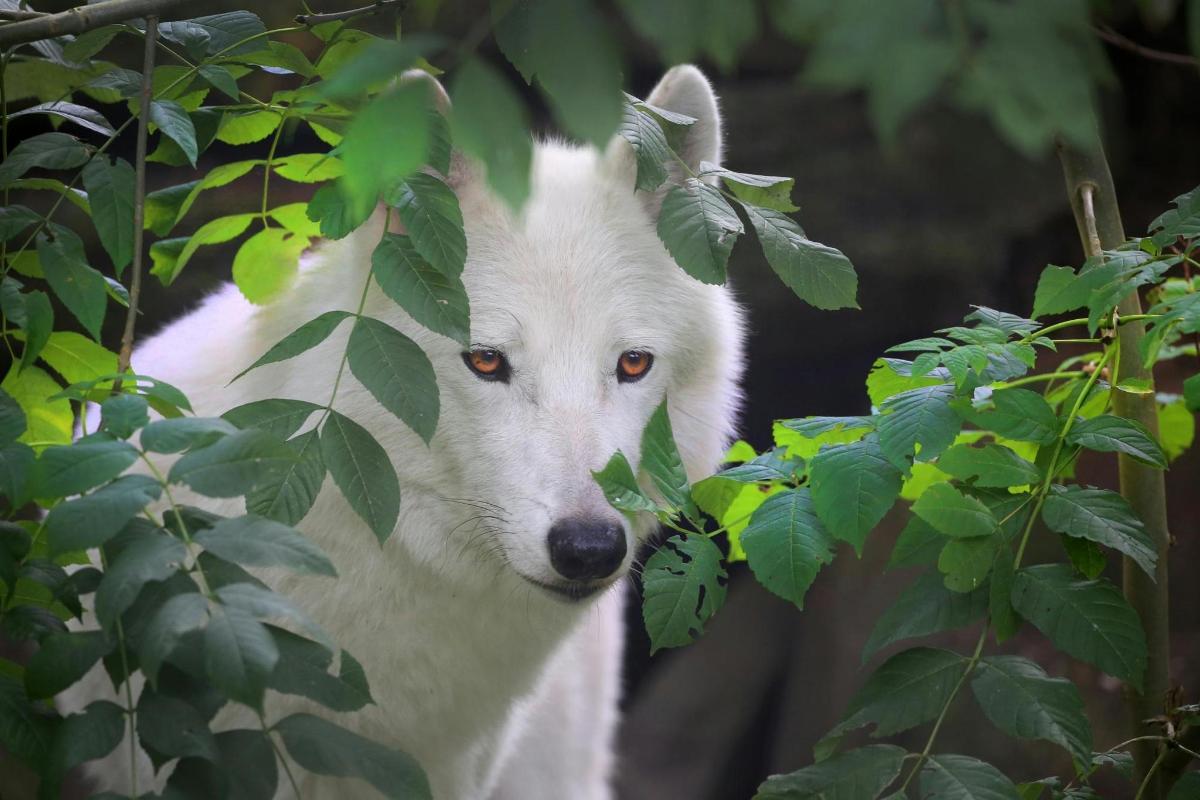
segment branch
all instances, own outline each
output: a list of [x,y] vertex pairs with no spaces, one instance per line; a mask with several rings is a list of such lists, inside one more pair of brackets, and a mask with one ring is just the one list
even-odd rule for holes
[[[153,91],[152,80],[158,25],[158,17],[149,15],[145,20],[146,25],[144,42],[143,75],[140,97],[136,144],[134,204],[133,214],[134,238],[131,271],[130,296],[118,360],[117,374],[124,373],[130,366],[141,285],[144,239],[145,176],[146,166],[147,134],[151,97]],[[119,376],[113,387],[115,394],[121,390]]]
[[98,3],[77,7],[61,13],[41,15],[37,17],[0,26],[0,48],[6,48],[23,43],[68,34],[78,34],[109,24],[152,15],[157,16],[164,12],[188,3],[192,0],[105,0]]
[[1093,30],[1099,38],[1110,44],[1148,59],[1173,64],[1189,66],[1200,66],[1200,59],[1188,55],[1159,50],[1142,45],[1120,34],[1110,27],[1106,26],[1094,26]]
[[407,5],[406,0],[377,0],[373,5],[339,12],[304,14],[296,15],[294,19],[297,23],[310,26],[327,22],[347,20],[366,15],[376,14],[386,10],[394,10],[398,12],[403,12]]
[[31,10],[17,9],[13,10],[5,9],[0,9],[0,20],[15,21],[20,21],[40,18],[48,15],[46,13]]
[[[1123,558],[1123,593],[1138,614],[1145,630],[1148,654],[1143,693],[1139,693],[1127,684],[1123,687],[1132,736],[1142,734],[1145,720],[1160,715],[1169,684],[1169,611],[1168,577],[1169,535],[1167,525],[1164,472],[1135,461],[1123,454],[1118,456],[1120,491],[1143,522],[1145,531],[1155,545],[1157,560],[1154,579],[1146,575],[1127,557]],[[1101,251],[1114,249],[1126,240],[1111,174],[1099,138],[1086,152],[1059,139],[1057,147],[1081,241],[1089,258],[1101,255]],[[1136,290],[1118,304],[1117,315],[1129,322],[1118,326],[1118,375],[1152,380],[1152,373],[1143,363],[1138,345],[1145,335],[1145,318],[1127,319],[1141,316],[1141,302]],[[1114,414],[1142,423],[1156,438],[1158,429],[1156,403],[1153,391],[1142,397],[1119,391],[1113,401]],[[1153,742],[1139,741],[1133,750],[1138,781],[1146,781],[1159,754]],[[1160,776],[1151,776],[1145,797],[1156,800],[1162,797]]]
[[1159,779],[1161,783],[1161,791],[1165,795],[1184,773],[1193,759],[1193,755],[1191,751],[1200,749],[1200,726],[1193,726],[1184,732],[1178,741],[1184,746],[1171,748],[1162,762],[1159,772]]

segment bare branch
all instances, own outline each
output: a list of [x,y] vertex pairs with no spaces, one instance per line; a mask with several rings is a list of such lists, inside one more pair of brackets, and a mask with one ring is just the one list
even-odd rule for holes
[[46,12],[40,12],[31,10],[19,9],[10,10],[8,9],[0,9],[0,20],[17,21],[35,19],[47,16]]
[[1097,36],[1110,44],[1148,59],[1174,64],[1188,66],[1200,66],[1200,59],[1188,55],[1159,50],[1142,45],[1120,34],[1110,27],[1106,26],[1095,26],[1093,29]]
[[403,11],[408,4],[404,0],[378,0],[372,5],[340,12],[301,14],[294,18],[297,23],[310,26],[333,21],[349,20],[361,16],[375,14],[388,10]]
[[23,43],[68,34],[79,34],[109,24],[152,15],[157,16],[178,6],[188,4],[192,0],[107,0],[94,4],[77,7],[61,13],[44,15],[0,26],[0,49]]

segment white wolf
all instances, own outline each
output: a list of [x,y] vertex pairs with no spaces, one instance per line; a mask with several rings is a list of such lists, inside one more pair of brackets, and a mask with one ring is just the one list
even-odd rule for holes
[[[402,330],[426,350],[438,375],[442,411],[437,433],[428,447],[346,375],[334,406],[369,429],[389,453],[399,476],[403,501],[398,527],[382,548],[328,480],[300,528],[331,556],[340,578],[273,581],[363,663],[377,704],[337,719],[340,724],[415,756],[429,776],[435,798],[597,799],[609,797],[622,642],[622,578],[654,525],[652,518],[629,521],[609,507],[591,476],[619,448],[637,465],[642,428],[665,395],[687,473],[696,480],[715,467],[732,433],[741,367],[742,314],[726,288],[700,284],[675,265],[654,231],[660,197],[634,194],[634,152],[618,137],[604,152],[549,142],[535,147],[531,198],[516,218],[487,190],[480,169],[457,157],[449,179],[463,209],[469,250],[463,278],[469,294],[475,366],[495,374],[480,376],[460,346],[419,326],[374,287],[364,311]],[[134,357],[138,370],[182,387],[200,415],[216,415],[235,405],[272,396],[326,402],[348,328],[300,358],[256,370],[226,389],[230,379],[298,325],[327,310],[355,308],[383,225],[379,217],[343,241],[321,245],[290,294],[267,308],[253,307],[229,286],[140,347]],[[693,168],[720,158],[721,126],[714,92],[697,68],[682,65],[668,72],[647,101],[696,118],[681,156]],[[361,796],[372,790],[309,776],[295,770],[303,798]],[[128,765],[123,745],[94,771],[119,789]],[[277,696],[266,717],[276,720],[303,701]],[[257,721],[222,719],[220,723],[257,728]]]

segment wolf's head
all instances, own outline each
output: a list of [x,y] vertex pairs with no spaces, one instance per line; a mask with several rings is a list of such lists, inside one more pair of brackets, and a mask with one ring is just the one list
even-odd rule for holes
[[[741,362],[741,314],[726,288],[700,284],[676,265],[655,233],[658,210],[669,184],[655,194],[634,191],[636,168],[633,150],[622,138],[614,138],[604,153],[550,142],[535,148],[531,197],[515,218],[487,188],[481,169],[458,158],[450,178],[463,208],[469,255],[463,276],[470,300],[472,345],[467,351],[440,337],[423,341],[437,371],[442,400],[441,420],[433,444],[433,458],[453,465],[452,485],[442,485],[445,493],[477,508],[476,521],[453,533],[500,557],[519,577],[568,599],[586,597],[627,573],[639,543],[653,531],[653,518],[629,519],[609,506],[592,476],[619,449],[637,468],[642,429],[664,396],[687,473],[696,480],[716,466],[733,430]],[[697,118],[679,155],[695,171],[702,161],[720,162],[721,126],[715,97],[707,80],[692,66],[672,68],[647,99],[651,104]]]

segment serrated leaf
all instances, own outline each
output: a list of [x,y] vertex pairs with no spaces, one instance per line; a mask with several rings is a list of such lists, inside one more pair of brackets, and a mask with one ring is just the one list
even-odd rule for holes
[[112,702],[104,700],[94,700],[82,712],[65,716],[54,732],[48,758],[51,775],[62,776],[75,767],[88,761],[100,758],[112,752],[120,744],[126,728],[126,718],[123,708]]
[[1018,656],[990,656],[982,660],[972,681],[972,689],[983,711],[995,725],[1011,736],[1044,739],[1059,744],[1068,750],[1079,764],[1089,764],[1091,755],[1092,733],[1079,692],[1069,680],[1049,677],[1037,664]]
[[131,518],[161,496],[161,487],[156,480],[144,475],[125,475],[92,493],[57,505],[47,514],[45,522],[50,552],[55,554],[87,549],[101,545],[117,534]]
[[148,583],[164,580],[181,567],[187,555],[183,542],[164,533],[140,532],[126,540],[118,554],[111,560],[95,595],[95,611],[97,619],[106,630],[112,629],[116,621],[134,602],[142,588]]
[[1013,636],[1021,626],[1021,620],[1012,605],[1012,587],[1015,576],[1015,570],[1012,553],[1007,547],[1000,547],[997,551],[990,578],[988,611],[997,642],[1002,643]]
[[103,277],[99,272],[88,265],[82,243],[75,234],[64,228],[56,228],[54,240],[39,235],[37,246],[37,255],[46,279],[54,293],[80,322],[93,339],[99,340],[101,326],[104,321],[107,303],[106,285]]
[[[221,217],[211,220],[200,227],[189,237],[185,238],[181,248],[177,252],[173,247],[170,252],[173,257],[157,259],[151,273],[158,277],[164,285],[169,285],[183,269],[197,249],[201,246],[221,243],[232,240],[243,234],[250,224],[259,215],[251,213],[245,213]],[[155,250],[152,245],[151,256],[155,256]],[[164,240],[175,243],[180,240]]]
[[70,383],[77,383],[94,380],[106,375],[115,374],[117,365],[117,355],[96,342],[73,331],[55,331],[47,338],[39,357]]
[[152,612],[139,643],[138,658],[140,668],[152,685],[156,685],[160,667],[171,655],[186,633],[202,627],[208,618],[208,600],[198,592],[184,592],[170,597]]
[[234,433],[239,429],[223,418],[179,417],[174,419],[157,420],[147,425],[141,432],[140,443],[143,449],[149,452],[169,454],[208,444],[224,436]]
[[160,23],[160,32],[162,36],[183,46],[196,58],[205,55],[234,55],[256,50],[259,46],[255,40],[267,31],[260,18],[252,12],[240,10],[202,16],[180,21]]
[[720,550],[710,539],[697,535],[685,537],[672,536],[646,562],[643,574],[644,595],[643,616],[650,639],[652,654],[662,648],[683,646],[700,637],[705,624],[724,603],[728,575],[723,568]]
[[338,675],[330,675],[328,670],[332,662],[332,653],[325,647],[283,629],[267,626],[280,652],[280,660],[268,684],[274,691],[307,697],[334,711],[353,711],[373,702],[361,665],[346,651],[342,651]]
[[853,265],[840,251],[809,239],[795,222],[781,212],[744,203],[744,208],[757,234],[766,259],[776,273],[800,298],[814,307],[826,310],[845,308],[859,308],[856,298],[858,281]]
[[82,171],[83,184],[87,191],[92,212],[92,219],[101,242],[113,263],[118,277],[132,258],[134,233],[134,190],[135,176],[133,167],[124,159],[118,158],[111,163],[107,155],[101,155],[90,160]]
[[1140,422],[1113,415],[1106,414],[1078,421],[1067,434],[1067,443],[1081,446],[1094,451],[1123,453],[1141,462],[1163,469],[1167,467],[1167,458],[1152,434]]
[[324,407],[307,401],[273,398],[240,405],[224,413],[222,417],[241,429],[258,428],[281,440],[291,437],[313,413]]
[[888,570],[935,563],[946,542],[943,535],[919,517],[911,516],[902,530],[895,544],[887,566]]
[[148,401],[140,395],[121,394],[105,400],[101,405],[101,429],[119,438],[128,438],[149,421],[148,408]]
[[322,459],[350,506],[367,524],[382,544],[394,531],[399,512],[400,489],[394,468],[386,452],[367,430],[352,420],[331,410],[320,434],[320,442]]
[[257,305],[264,305],[279,297],[291,284],[298,273],[300,253],[308,246],[309,240],[307,236],[298,235],[284,228],[271,227],[258,231],[243,242],[235,255],[232,270],[233,281],[246,299]]
[[669,417],[667,400],[663,400],[655,410],[643,431],[641,442],[641,456],[640,469],[646,473],[668,504],[694,518],[697,514],[689,495],[689,481],[682,459],[676,446]]
[[279,656],[276,646],[265,626],[245,610],[213,603],[210,608],[210,618],[204,634],[205,673],[212,684],[234,699],[260,711],[268,678],[274,669]]
[[196,129],[186,110],[178,103],[171,100],[160,99],[150,101],[150,121],[159,127],[161,133],[176,143],[190,164],[194,167],[199,153]]
[[256,580],[226,584],[215,591],[216,597],[226,608],[241,610],[260,620],[279,619],[286,620],[299,627],[327,648],[333,649],[334,645],[328,634],[307,614],[282,595],[277,593],[266,587]]
[[402,308],[417,322],[433,331],[453,339],[465,348],[470,346],[469,300],[464,286],[456,274],[447,274],[426,262],[413,246],[410,236],[390,234],[385,235],[372,253],[372,268],[374,277],[385,294]]
[[1142,523],[1128,503],[1121,495],[1107,490],[1074,486],[1053,486],[1051,492],[1046,496],[1042,511],[1043,520],[1050,529],[1070,536],[1089,540],[1118,550],[1132,559],[1154,580],[1157,552]]
[[370,101],[354,118],[348,127],[340,150],[345,170],[344,185],[355,203],[373,205],[378,193],[415,173],[426,160],[430,144],[427,91],[425,87],[412,83],[403,85]]
[[104,631],[79,631],[79,632],[51,634],[41,639],[37,652],[31,657],[25,672],[25,684],[28,695],[31,699],[43,699],[52,697],[81,679],[93,665],[114,648],[115,644]]
[[971,482],[976,487],[1006,487],[1030,485],[1040,481],[1041,475],[1037,467],[1019,456],[1009,448],[998,444],[986,444],[982,447],[973,447],[966,443],[953,446],[938,458],[937,468],[958,479]]
[[216,135],[219,141],[233,145],[244,145],[260,141],[273,134],[283,120],[282,114],[269,110],[256,110],[240,114],[224,114]]
[[783,213],[794,212],[800,210],[790,201],[795,179],[783,177],[751,174],[731,171],[707,162],[701,162],[700,173],[702,177],[712,175],[719,177],[726,188],[740,200],[751,205]]
[[467,243],[463,227],[463,218],[455,192],[440,179],[430,174],[418,172],[406,179],[395,192],[386,198],[388,203],[396,208],[410,240],[419,254],[438,271],[448,277],[456,278],[461,274],[466,261]]
[[901,474],[884,456],[876,438],[869,437],[851,444],[832,447],[819,452],[810,463],[810,485],[814,506],[819,517],[834,537],[851,543],[860,554],[866,536],[891,508],[899,494],[902,483]]
[[640,108],[635,101],[627,99],[624,105],[622,121],[617,131],[632,147],[635,154],[636,166],[635,189],[641,191],[654,191],[666,181],[668,174],[665,164],[669,163],[672,157],[665,134],[656,117]]
[[302,434],[289,441],[288,445],[296,454],[298,460],[289,468],[277,482],[252,491],[246,495],[246,507],[249,512],[290,525],[296,525],[310,510],[320,490],[326,474],[326,469],[320,453],[320,446],[317,432],[313,430]]
[[1022,388],[1009,388],[994,392],[991,397],[995,409],[982,412],[966,412],[967,419],[981,428],[993,431],[1009,439],[1047,444],[1054,442],[1058,435],[1059,422],[1052,408],[1040,394]]
[[355,316],[351,312],[335,310],[325,312],[300,326],[270,348],[267,352],[248,367],[237,374],[230,382],[235,381],[257,367],[293,358],[315,347],[324,341],[343,320]]
[[821,566],[832,562],[834,543],[814,512],[809,491],[802,488],[782,491],[769,497],[753,513],[747,526],[739,535],[739,542],[758,581],[766,588],[803,609],[803,599]]
[[193,540],[215,555],[241,565],[255,567],[283,567],[295,572],[319,575],[336,576],[336,570],[322,550],[301,534],[285,524],[251,514],[240,517],[221,520],[213,526],[193,533]]
[[1003,552],[998,548],[994,537],[975,537],[973,538],[955,538],[945,544],[938,558],[937,567],[944,575],[944,585],[953,592],[970,592],[981,586],[988,575],[994,563],[998,552]]
[[220,438],[204,447],[189,451],[173,464],[167,478],[173,483],[183,482],[201,494],[211,497],[232,497],[242,495],[279,478],[295,460],[295,456],[285,444],[262,430],[250,429],[236,432]]
[[744,229],[734,210],[714,187],[690,177],[682,186],[673,187],[664,198],[657,226],[658,235],[677,264],[696,279],[708,284],[723,284],[726,279],[726,264],[737,237],[743,233]]
[[921,461],[931,461],[952,444],[961,427],[961,419],[949,404],[954,395],[954,385],[939,384],[930,386],[914,388],[889,397],[883,404],[877,425],[881,449],[887,458],[900,469],[907,469],[911,464],[915,447],[921,446],[915,457]]
[[34,471],[34,490],[38,497],[62,497],[81,493],[118,476],[137,459],[137,451],[126,442],[97,440],[78,442],[69,446],[47,447],[40,455]]
[[905,749],[892,745],[868,745],[836,755],[821,762],[786,775],[773,775],[758,787],[754,800],[859,800],[876,797],[900,775],[906,756]]
[[33,136],[20,141],[8,154],[0,166],[0,187],[7,186],[33,168],[58,169],[70,169],[81,166],[88,160],[91,150],[73,136],[57,132],[51,132]]
[[926,761],[920,776],[920,785],[923,795],[941,800],[1019,800],[1015,785],[997,769],[989,764],[968,756],[939,754],[930,756]]
[[308,714],[297,713],[280,720],[273,728],[282,738],[288,753],[296,763],[313,773],[345,778],[358,778],[367,782],[386,797],[396,800],[431,800],[432,795],[426,775],[414,759],[401,751],[390,749],[338,726],[334,723]]
[[319,223],[320,235],[334,240],[343,238],[363,224],[369,217],[374,208],[371,203],[355,203],[340,181],[319,187],[310,200],[306,212],[309,219]]
[[962,493],[947,482],[931,485],[913,505],[912,511],[944,535],[956,538],[964,538],[990,536],[998,531],[998,523],[988,507],[976,498]]
[[941,576],[935,572],[927,572],[921,576],[899,596],[877,621],[863,650],[862,658],[864,662],[885,646],[902,640],[959,628],[981,619],[988,611],[988,592],[982,588],[966,594],[951,591],[945,588]]
[[1077,580],[1069,567],[1063,564],[1043,564],[1019,570],[1014,581],[1012,600],[1014,608],[1048,637],[1063,651],[1131,684],[1140,691],[1146,660],[1146,642],[1140,619],[1115,587],[1105,580]]
[[439,414],[439,392],[432,365],[422,349],[405,335],[385,323],[369,317],[358,317],[351,332],[345,356],[352,373],[385,408],[399,418],[428,444],[435,433]]

